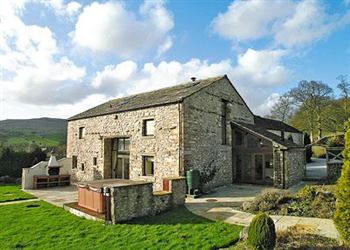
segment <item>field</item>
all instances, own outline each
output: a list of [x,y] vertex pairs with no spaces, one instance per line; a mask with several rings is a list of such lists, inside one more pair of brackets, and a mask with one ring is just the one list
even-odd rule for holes
[[5,186],[0,186],[0,203],[4,202],[20,200],[24,200],[34,198],[33,196],[29,194],[22,191],[18,185],[7,185]]
[[4,141],[5,145],[12,146],[28,145],[33,143],[41,147],[53,147],[57,146],[62,139],[64,139],[65,135],[63,134],[52,134],[44,136],[39,135],[25,134],[21,134],[23,135],[18,135],[9,137]]
[[29,202],[18,204],[0,206],[0,213],[1,217],[0,222],[0,240],[2,249],[116,249],[216,249],[234,244],[238,239],[240,227],[219,222],[214,222],[195,215],[191,213],[184,207],[173,210],[158,216],[135,220],[128,223],[115,225],[105,225],[99,222],[89,221],[75,216],[60,208],[54,206],[42,201],[38,202]]

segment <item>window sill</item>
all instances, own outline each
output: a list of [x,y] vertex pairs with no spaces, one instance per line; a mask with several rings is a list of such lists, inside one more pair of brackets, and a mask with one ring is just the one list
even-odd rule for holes
[[149,181],[155,181],[155,177],[153,176],[145,176],[141,175],[143,176],[139,176],[139,179]]
[[156,137],[153,135],[142,135],[142,138],[149,139],[153,139]]

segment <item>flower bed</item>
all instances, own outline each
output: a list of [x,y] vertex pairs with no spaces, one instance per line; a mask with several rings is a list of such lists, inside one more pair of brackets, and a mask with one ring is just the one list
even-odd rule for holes
[[243,211],[255,213],[258,212],[265,212],[276,215],[286,215],[310,217],[327,218],[332,218],[335,210],[335,185],[307,185],[295,194],[291,194],[285,191],[264,191],[257,196],[253,201],[243,203],[242,208]]

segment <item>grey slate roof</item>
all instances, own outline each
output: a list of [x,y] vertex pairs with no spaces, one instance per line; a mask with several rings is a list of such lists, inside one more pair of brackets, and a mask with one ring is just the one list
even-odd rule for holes
[[254,116],[254,121],[257,126],[262,127],[268,130],[277,130],[289,132],[298,133],[302,133],[302,132],[295,128],[281,121],[267,118],[265,118],[258,116]]
[[143,108],[159,106],[167,104],[175,103],[180,102],[185,98],[216,82],[222,79],[228,77],[225,75],[223,76],[214,77],[206,79],[193,81],[183,84],[157,90],[134,95],[111,100],[107,102],[85,111],[67,119],[70,120],[74,120],[110,114],[126,111],[135,110]]
[[247,130],[255,134],[257,134],[269,140],[274,142],[287,148],[303,148],[303,146],[301,146],[291,141],[284,139],[283,141],[281,137],[268,131],[264,128],[256,124],[250,124],[239,122],[234,122],[235,125],[243,129],[243,130]]

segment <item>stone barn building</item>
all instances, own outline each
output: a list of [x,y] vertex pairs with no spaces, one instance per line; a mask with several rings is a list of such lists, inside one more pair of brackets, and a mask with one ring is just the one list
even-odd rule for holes
[[72,180],[83,181],[114,178],[153,181],[155,190],[162,190],[162,179],[168,177],[184,176],[187,170],[196,169],[200,171],[201,183],[205,189],[232,183],[245,183],[268,184],[283,188],[286,188],[300,181],[303,176],[305,162],[304,158],[303,133],[281,122],[255,116],[229,80],[226,75],[202,80],[194,80],[188,83],[154,91],[112,100],[74,116],[68,119],[67,144],[67,157],[72,158]]

